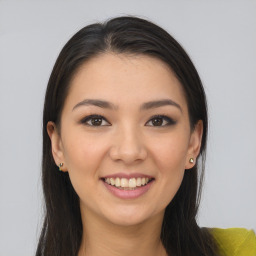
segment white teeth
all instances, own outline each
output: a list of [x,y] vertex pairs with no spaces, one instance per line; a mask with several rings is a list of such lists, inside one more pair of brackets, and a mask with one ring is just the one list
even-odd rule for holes
[[118,178],[105,178],[104,180],[107,184],[118,187],[119,188],[130,189],[128,188],[134,189],[134,188],[142,186],[147,184],[150,180],[149,178],[144,178],[146,177],[140,178],[142,177],[136,178],[129,178],[131,179],[122,178],[116,177]]
[[111,185],[115,185],[115,181],[114,178],[110,178],[110,181]]
[[125,188],[123,187],[129,187],[129,183],[127,179],[125,178],[121,178],[121,185],[120,183],[121,187]]
[[120,178],[116,178],[115,181],[115,186],[120,187],[121,181],[120,183]]
[[136,179],[135,178],[131,178],[130,180],[129,178],[129,188],[135,188],[136,186]]
[[136,182],[136,186],[139,186],[137,187],[141,186],[141,178],[137,178]]

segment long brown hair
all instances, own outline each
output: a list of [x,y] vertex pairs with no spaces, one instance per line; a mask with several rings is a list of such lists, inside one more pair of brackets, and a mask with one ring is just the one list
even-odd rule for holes
[[135,17],[127,16],[112,19],[104,23],[98,23],[87,26],[76,33],[65,45],[59,55],[55,64],[48,83],[45,99],[43,118],[43,145],[42,178],[45,201],[45,218],[37,250],[36,256],[76,256],[79,250],[83,231],[78,197],[71,184],[68,173],[60,173],[52,157],[50,140],[47,133],[46,126],[48,121],[52,121],[59,125],[61,113],[69,88],[70,82],[75,73],[82,64],[95,56],[108,51],[119,53],[128,53],[152,56],[159,59],[168,64],[182,85],[185,92],[189,113],[191,130],[199,120],[203,121],[204,130],[199,160],[194,167],[185,173],[182,183],[174,198],[166,208],[162,227],[161,240],[168,254],[180,256],[193,255],[204,255],[211,256],[216,255],[213,239],[208,230],[199,228],[197,224],[196,219],[201,192],[204,170],[205,153],[207,137],[208,120],[207,115],[207,106],[205,94],[200,78],[191,60],[177,41],[163,29],[149,21]]

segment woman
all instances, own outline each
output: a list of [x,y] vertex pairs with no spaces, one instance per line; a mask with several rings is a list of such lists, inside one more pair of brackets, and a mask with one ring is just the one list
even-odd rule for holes
[[[60,53],[52,72],[48,85],[45,100],[43,126],[43,184],[46,207],[45,219],[36,255],[86,256],[103,255],[219,255],[231,248],[225,248],[219,239],[223,232],[216,229],[199,228],[196,219],[204,170],[204,163],[207,133],[207,110],[205,94],[198,74],[190,59],[180,45],[164,30],[148,21],[133,17],[119,17],[102,24],[93,24],[82,29],[71,38]],[[238,230],[242,237],[250,237],[252,243],[255,238],[253,234],[243,230]]]

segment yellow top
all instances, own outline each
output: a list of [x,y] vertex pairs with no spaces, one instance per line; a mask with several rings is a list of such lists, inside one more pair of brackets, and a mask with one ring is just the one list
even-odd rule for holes
[[210,228],[209,230],[213,235],[216,241],[220,251],[221,255],[222,256],[256,256],[256,236],[253,230],[248,230],[244,228],[230,228],[226,229],[216,228]]

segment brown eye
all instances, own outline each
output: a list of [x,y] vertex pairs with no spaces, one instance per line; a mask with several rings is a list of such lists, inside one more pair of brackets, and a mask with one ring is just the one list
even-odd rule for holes
[[[81,123],[89,126],[107,126],[109,125],[104,124],[104,122],[108,123],[109,124],[103,116],[97,115],[91,115],[86,117],[81,120]],[[103,122],[103,125],[102,124]]]
[[163,122],[163,119],[161,118],[156,118],[152,119],[152,124],[155,126],[161,126]]
[[152,126],[157,126],[155,127],[159,126],[160,127],[172,125],[176,124],[176,122],[172,119],[166,116],[162,115],[158,115],[151,118],[151,120],[147,123],[152,123]]
[[102,122],[102,118],[92,118],[91,121],[92,124],[96,126],[100,126]]

